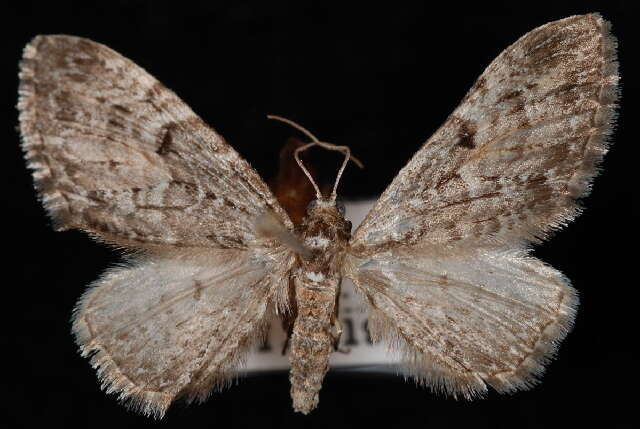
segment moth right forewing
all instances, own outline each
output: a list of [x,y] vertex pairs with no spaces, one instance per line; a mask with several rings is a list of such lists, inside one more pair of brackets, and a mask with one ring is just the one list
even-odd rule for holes
[[79,228],[124,246],[164,245],[217,248],[245,248],[259,241],[253,229],[254,218],[269,210],[288,228],[292,228],[290,221],[258,174],[216,133],[212,130],[178,97],[141,68],[106,46],[85,39],[68,36],[38,36],[25,48],[20,75],[20,124],[24,150],[45,207],[60,229]]
[[515,42],[490,64],[465,97],[460,105],[399,173],[357,230],[351,242],[353,253],[367,255],[404,245],[445,245],[465,241],[473,245],[495,241],[518,247],[546,238],[549,232],[562,226],[578,213],[577,199],[585,195],[607,148],[615,116],[619,77],[615,51],[616,41],[609,31],[609,23],[596,14],[569,17],[538,27]]

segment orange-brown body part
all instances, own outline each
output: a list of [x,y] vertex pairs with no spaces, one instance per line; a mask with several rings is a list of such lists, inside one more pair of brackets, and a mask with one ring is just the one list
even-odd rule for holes
[[[294,151],[305,143],[296,138],[290,138],[280,151],[279,158],[279,168],[278,173],[271,187],[277,200],[287,213],[292,222],[296,225],[301,224],[306,214],[306,207],[315,197],[315,192],[311,183],[297,164],[294,157]],[[317,180],[314,168],[307,163],[307,153],[303,152],[301,156],[315,181]]]

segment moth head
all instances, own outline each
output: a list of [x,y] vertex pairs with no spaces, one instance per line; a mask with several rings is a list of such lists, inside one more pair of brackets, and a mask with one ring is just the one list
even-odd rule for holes
[[308,204],[306,209],[307,215],[311,215],[313,212],[322,211],[336,211],[340,216],[344,217],[346,212],[345,205],[342,199],[338,198],[335,202],[327,199],[317,199],[312,201]]
[[334,201],[327,199],[320,199],[312,200],[307,206],[306,211],[308,216],[317,216],[321,214],[336,214],[340,216],[344,217],[345,213],[345,208],[344,203],[340,200]]
[[307,207],[307,216],[305,220],[307,224],[316,223],[320,223],[331,226],[342,234],[346,234],[350,235],[352,225],[351,222],[345,219],[345,207],[344,202],[339,199],[335,200],[322,198],[311,201]]

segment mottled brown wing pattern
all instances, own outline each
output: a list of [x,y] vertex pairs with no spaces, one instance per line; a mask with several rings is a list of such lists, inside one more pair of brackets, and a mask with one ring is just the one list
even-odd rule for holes
[[530,32],[509,47],[490,64],[465,97],[461,104],[400,172],[355,233],[352,242],[353,253],[364,255],[403,245],[446,245],[459,241],[477,244],[481,241],[536,241],[573,218],[579,209],[575,200],[585,194],[605,152],[615,113],[618,77],[615,56],[615,39],[609,34],[609,24],[596,14],[571,17],[544,25]]
[[277,304],[281,291],[286,290],[292,258],[227,249],[146,257],[132,261],[127,266],[111,269],[90,287],[79,302],[74,315],[73,330],[83,355],[90,356],[92,365],[97,369],[105,390],[110,393],[117,393],[122,401],[145,414],[161,417],[174,399],[183,398],[189,401],[206,399],[213,388],[223,387],[231,378],[253,341],[259,339]]
[[402,351],[411,374],[434,389],[469,398],[484,393],[489,385],[502,392],[531,387],[571,326],[577,306],[576,294],[563,275],[528,255],[530,243],[544,239],[550,231],[571,220],[578,212],[577,199],[586,194],[606,149],[615,114],[618,79],[614,37],[609,34],[609,25],[598,14],[571,17],[541,26],[522,37],[493,61],[443,126],[431,137],[389,186],[353,236],[345,270],[369,304],[372,337],[387,340]]
[[252,222],[268,208],[284,224],[291,228],[291,223],[257,173],[217,134],[212,130],[175,95],[137,65],[105,46],[85,39],[67,36],[38,36],[25,48],[20,75],[20,123],[24,149],[45,206],[60,229],[79,228],[119,244],[132,246],[164,245],[217,248],[244,248],[257,242]]
[[91,357],[105,388],[145,414],[161,417],[174,399],[200,400],[229,380],[252,341],[261,335],[264,325],[275,308],[285,309],[293,255],[272,239],[262,238],[256,231],[256,222],[265,214],[286,235],[293,225],[260,177],[223,139],[207,126],[181,100],[138,66],[105,46],[84,39],[67,36],[38,36],[25,48],[20,75],[20,123],[24,148],[44,205],[60,230],[78,228],[124,247],[140,251],[125,266],[112,269],[92,285],[79,302],[74,314],[73,330],[83,355]]
[[529,387],[544,370],[544,365],[554,353],[559,342],[571,328],[578,302],[576,293],[561,273],[524,253],[497,249],[451,248],[445,250],[417,250],[398,249],[362,259],[348,259],[347,266],[358,289],[364,291],[369,304],[369,329],[373,340],[385,340],[392,348],[400,351],[409,374],[436,391],[469,399],[484,394],[488,384],[502,393]]
[[[44,204],[60,229],[79,228],[119,245],[144,251],[130,259],[127,265],[109,271],[81,298],[74,315],[74,332],[83,354],[90,357],[107,390],[147,414],[161,417],[174,399],[201,400],[229,379],[250,343],[260,335],[273,308],[296,317],[292,339],[294,408],[305,413],[315,408],[330,351],[335,307],[341,274],[351,277],[369,305],[371,336],[387,340],[402,351],[411,374],[435,389],[470,398],[485,392],[488,385],[504,392],[531,386],[571,326],[577,305],[576,294],[562,274],[528,255],[528,243],[535,242],[574,217],[607,148],[617,95],[616,43],[599,14],[572,17],[540,26],[509,47],[487,68],[460,105],[393,181],[347,245],[349,227],[332,200],[318,202],[295,231],[289,218],[254,170],[227,144],[170,91],[136,65],[103,45],[70,36],[38,36],[25,48],[20,76],[20,123],[26,155]],[[334,291],[324,306],[309,300],[292,302],[289,289],[295,276],[298,299],[307,291]]]

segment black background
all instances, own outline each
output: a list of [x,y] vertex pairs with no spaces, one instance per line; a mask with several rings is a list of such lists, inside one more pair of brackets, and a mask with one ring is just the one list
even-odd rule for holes
[[[383,427],[505,427],[582,426],[631,427],[634,411],[626,403],[637,379],[638,356],[631,353],[638,336],[635,320],[637,277],[628,277],[637,250],[626,246],[637,238],[636,175],[630,163],[637,153],[637,111],[632,111],[639,83],[634,57],[637,53],[637,10],[621,1],[571,7],[561,3],[515,2],[493,9],[451,3],[452,11],[444,12],[424,3],[387,2],[383,4],[306,2],[213,2],[208,7],[174,3],[109,1],[97,6],[82,2],[19,3],[0,11],[5,45],[2,51],[2,162],[6,263],[1,284],[4,314],[2,350],[9,363],[2,374],[2,425],[32,427],[52,425],[91,427],[175,426],[180,427],[350,427],[379,424]],[[591,194],[584,202],[586,212],[549,242],[537,248],[535,254],[565,273],[580,293],[581,303],[575,327],[538,387],[513,395],[489,394],[487,399],[468,403],[438,397],[397,377],[330,373],[324,382],[319,409],[307,417],[291,412],[287,374],[251,376],[199,406],[173,406],[163,421],[155,422],[128,411],[100,391],[93,369],[78,355],[69,331],[71,310],[86,285],[119,256],[78,232],[54,233],[36,197],[23,162],[16,130],[17,64],[23,47],[35,34],[64,33],[87,37],[105,44],[138,63],[174,91],[221,134],[268,179],[275,174],[278,149],[295,131],[265,118],[266,113],[280,114],[301,123],[325,141],[349,145],[367,167],[361,171],[350,165],[339,190],[347,198],[373,196],[380,193],[423,142],[441,124],[489,62],[515,40],[538,25],[574,14],[599,11],[613,23],[613,31],[619,37],[622,84],[621,110],[613,145]],[[340,157],[319,158],[331,177]]]

